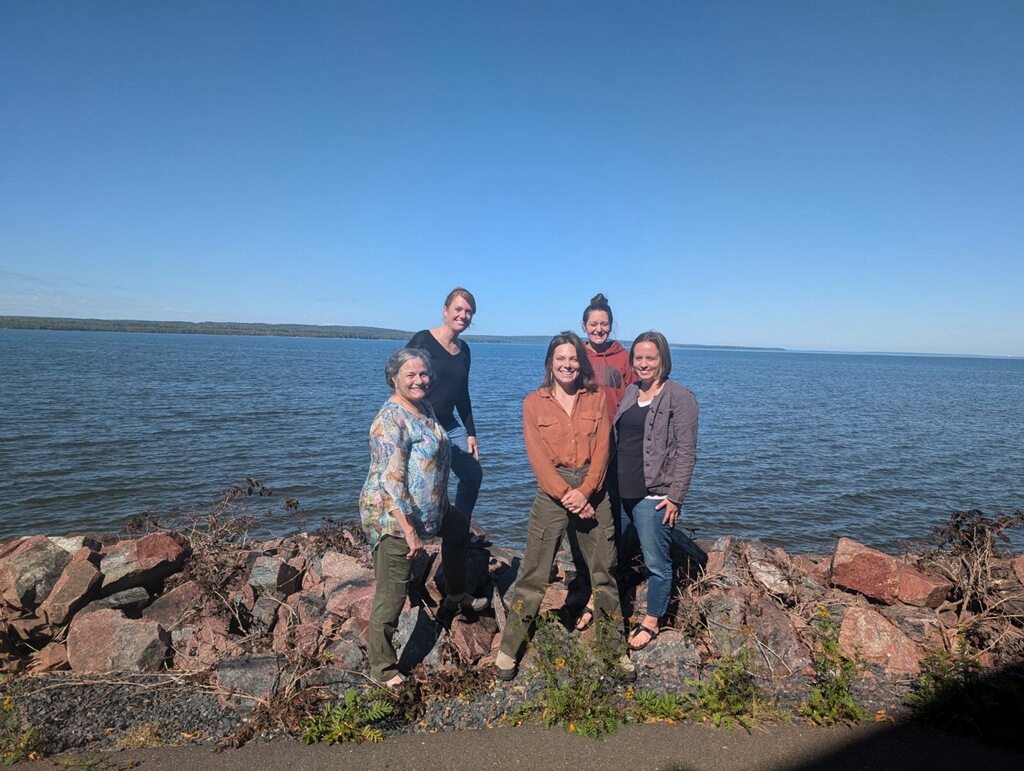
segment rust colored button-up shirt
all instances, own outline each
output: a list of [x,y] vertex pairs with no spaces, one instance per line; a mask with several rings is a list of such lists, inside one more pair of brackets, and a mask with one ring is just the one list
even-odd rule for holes
[[528,457],[541,489],[559,501],[571,488],[556,471],[558,467],[576,468],[589,465],[589,470],[578,490],[588,498],[603,488],[610,453],[610,435],[605,396],[601,391],[589,392],[581,390],[576,393],[571,416],[557,403],[550,390],[542,388],[527,395],[523,405],[524,440]]

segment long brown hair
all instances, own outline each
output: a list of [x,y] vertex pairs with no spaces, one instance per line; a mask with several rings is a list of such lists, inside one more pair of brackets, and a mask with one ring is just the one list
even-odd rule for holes
[[589,360],[586,349],[581,339],[573,331],[563,331],[554,337],[549,344],[545,359],[545,375],[541,385],[543,389],[552,390],[554,385],[553,362],[553,355],[556,348],[564,344],[570,344],[574,346],[577,355],[579,370],[576,380],[577,388],[590,392],[597,391],[597,386],[594,370]]

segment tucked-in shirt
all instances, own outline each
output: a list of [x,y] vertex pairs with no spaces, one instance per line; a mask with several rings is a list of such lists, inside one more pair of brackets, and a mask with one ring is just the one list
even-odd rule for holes
[[384,534],[405,538],[404,533],[392,512],[397,511],[409,518],[421,537],[428,538],[436,533],[448,504],[447,494],[450,459],[449,441],[446,432],[436,418],[429,404],[420,402],[427,415],[423,417],[413,414],[396,403],[388,401],[379,411],[370,428],[369,439],[371,457],[369,471],[359,499],[359,507],[362,523],[373,547]]
[[433,377],[428,394],[429,399],[438,419],[446,430],[451,430],[458,425],[454,415],[456,408],[468,436],[476,436],[469,390],[469,375],[471,364],[471,355],[469,345],[461,340],[459,352],[453,355],[437,340],[429,330],[423,330],[413,335],[407,347],[425,350],[431,358]]
[[610,435],[604,394],[599,390],[593,392],[581,391],[576,393],[571,415],[565,412],[548,389],[543,388],[526,395],[523,406],[524,439],[528,458],[541,488],[545,493],[559,500],[573,488],[556,472],[558,467],[575,468],[590,466],[579,489],[588,499],[603,487],[609,457]]

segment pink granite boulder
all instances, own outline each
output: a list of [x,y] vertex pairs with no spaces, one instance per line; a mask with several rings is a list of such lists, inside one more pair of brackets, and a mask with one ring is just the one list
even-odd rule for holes
[[110,595],[130,588],[143,587],[152,593],[160,589],[165,578],[179,571],[184,564],[188,551],[177,538],[165,533],[155,533],[141,538],[121,541],[103,553],[100,569],[104,575],[102,589],[103,595]]
[[37,616],[53,627],[58,627],[68,622],[73,614],[89,602],[102,582],[103,577],[97,566],[101,555],[88,547],[82,547],[73,557],[71,561],[61,574],[52,590],[36,611]]
[[936,608],[945,600],[951,588],[950,584],[942,578],[920,570],[880,551],[867,547],[848,538],[840,538],[833,555],[831,573],[831,580],[837,586],[860,593],[890,605],[899,602],[920,607]]
[[170,649],[170,637],[158,623],[152,621],[127,619],[120,611],[105,609],[76,616],[69,627],[67,642],[67,651],[69,663],[75,672],[145,671],[157,671],[163,668]]
[[168,631],[172,631],[182,626],[185,621],[198,615],[202,607],[203,596],[199,585],[193,580],[180,585],[158,597],[142,611],[142,617],[147,620],[157,622]]
[[920,670],[921,650],[901,631],[874,609],[862,607],[852,607],[845,612],[839,634],[839,644],[845,655],[852,658],[859,658],[865,662],[882,666],[889,674],[917,674]]

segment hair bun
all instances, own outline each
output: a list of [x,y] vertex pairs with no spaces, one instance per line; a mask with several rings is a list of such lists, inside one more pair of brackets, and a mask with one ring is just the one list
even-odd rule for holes
[[608,299],[601,293],[599,293],[593,297],[590,302],[591,305],[608,305],[609,303]]

